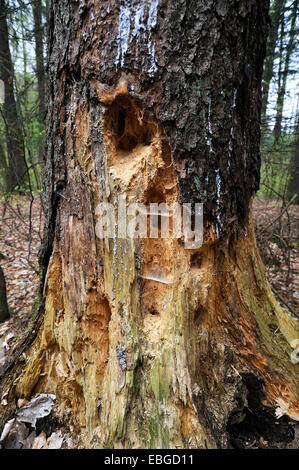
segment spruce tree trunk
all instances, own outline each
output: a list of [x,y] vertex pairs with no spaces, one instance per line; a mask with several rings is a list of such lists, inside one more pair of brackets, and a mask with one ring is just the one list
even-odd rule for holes
[[4,0],[0,0],[0,79],[4,80],[5,94],[3,109],[3,116],[5,125],[8,160],[10,171],[10,190],[14,191],[18,188],[24,189],[28,178],[25,157],[24,139],[22,129],[17,110],[16,100],[14,94],[14,69],[10,52],[7,21],[7,6]]
[[[26,364],[23,357],[7,368],[4,383],[15,378],[9,400],[39,392],[56,393],[56,418],[67,426],[83,447],[223,448],[244,445],[237,435],[258,435],[271,442],[285,442],[293,437],[287,419],[277,424],[273,409],[279,404],[288,415],[298,420],[298,366],[291,361],[292,341],[299,338],[298,322],[280,308],[272,295],[257,248],[251,214],[251,200],[259,185],[261,80],[268,22],[268,1],[193,1],[179,0],[79,2],[53,0],[52,5],[50,55],[50,86],[45,184],[46,223],[41,262],[43,270],[43,300],[34,334],[26,342]],[[102,200],[117,205],[121,193],[131,202],[204,202],[204,242],[200,249],[187,250],[180,239],[100,239],[94,234],[99,217],[96,208]],[[154,268],[159,270],[158,280],[149,275]]]

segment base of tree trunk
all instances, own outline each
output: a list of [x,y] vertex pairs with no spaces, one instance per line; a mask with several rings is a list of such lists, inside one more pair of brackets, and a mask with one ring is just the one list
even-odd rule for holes
[[[270,442],[289,442],[294,435],[286,417],[277,420],[274,409],[295,420],[299,420],[297,376],[299,367],[291,362],[292,341],[298,337],[298,321],[282,310],[273,297],[257,250],[251,216],[239,240],[213,241],[213,231],[199,251],[187,250],[176,240],[117,241],[116,249],[108,239],[102,249],[104,272],[91,264],[87,279],[78,271],[83,259],[92,258],[96,251],[96,240],[85,229],[84,218],[91,215],[85,212],[83,219],[73,219],[72,240],[56,241],[49,265],[45,286],[46,301],[43,324],[26,357],[26,364],[17,364],[9,376],[15,380],[9,394],[13,402],[19,397],[29,397],[34,393],[54,393],[57,397],[54,423],[68,427],[73,437],[73,445],[85,447],[166,448],[223,448],[241,445],[241,436],[259,435]],[[157,251],[160,255],[160,270],[171,279],[171,284],[147,279],[145,266]],[[65,254],[71,247],[72,259],[66,264]]]

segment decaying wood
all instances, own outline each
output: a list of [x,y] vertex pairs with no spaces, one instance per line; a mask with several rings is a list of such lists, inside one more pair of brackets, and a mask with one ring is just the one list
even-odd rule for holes
[[[56,397],[55,415],[59,423],[66,423],[71,433],[80,437],[79,445],[85,447],[131,447],[223,448],[237,444],[234,427],[243,422],[250,432],[264,436],[257,423],[265,423],[273,443],[292,440],[292,430],[287,420],[275,425],[274,408],[279,407],[294,420],[299,419],[298,366],[291,361],[292,341],[299,336],[298,320],[281,309],[272,295],[258,251],[251,216],[251,201],[259,181],[259,121],[261,102],[260,86],[268,20],[268,1],[119,1],[53,1],[52,3],[49,104],[45,189],[46,224],[41,261],[44,299],[37,336],[26,349],[26,363],[12,366],[6,377],[14,377],[9,399],[28,398],[34,393],[54,393]],[[106,201],[117,205],[119,194],[126,194],[129,202],[204,202],[204,243],[199,250],[186,250],[181,239],[98,239],[95,234],[98,203]]]

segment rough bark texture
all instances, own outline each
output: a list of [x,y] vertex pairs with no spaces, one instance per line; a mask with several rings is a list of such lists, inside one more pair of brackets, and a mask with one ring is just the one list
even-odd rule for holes
[[25,158],[25,152],[23,135],[19,119],[14,92],[13,79],[14,81],[14,70],[11,57],[8,37],[7,14],[7,7],[4,0],[0,0],[0,78],[4,81],[5,93],[2,117],[3,116],[5,124],[7,150],[10,173],[9,189],[13,191],[17,187],[24,187],[28,179]]
[[[67,425],[83,447],[163,447],[194,448],[239,446],[235,425],[244,424],[243,432],[263,437],[265,424],[273,442],[293,439],[289,423],[275,424],[274,407],[280,404],[289,416],[298,419],[298,366],[290,361],[291,341],[298,337],[298,322],[279,307],[270,290],[256,244],[249,203],[258,186],[260,159],[259,155],[261,92],[260,88],[268,20],[268,1],[161,0],[153,1],[81,1],[77,3],[65,0],[52,2],[49,104],[45,189],[46,225],[42,256],[44,306],[41,311],[36,337],[26,354],[26,364],[14,364],[9,373],[16,380],[9,397],[29,396],[34,392],[54,392],[57,397],[56,418]],[[158,239],[132,240],[95,238],[95,226],[98,219],[95,209],[101,200],[117,204],[118,194],[127,194],[128,201],[149,202],[203,202],[205,215],[204,245],[198,250],[186,250],[181,240]],[[158,268],[161,282],[149,279]],[[245,420],[235,418],[245,413]]]

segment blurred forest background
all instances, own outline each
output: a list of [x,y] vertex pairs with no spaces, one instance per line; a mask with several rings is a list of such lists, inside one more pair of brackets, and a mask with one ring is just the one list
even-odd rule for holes
[[[31,308],[38,291],[38,252],[42,236],[43,220],[42,185],[42,165],[45,134],[45,122],[47,103],[47,48],[49,0],[0,0],[0,255],[1,259],[0,276],[0,322],[12,318],[0,327],[0,340],[14,321],[15,331],[9,339],[12,347],[25,328],[29,328],[33,310]],[[268,272],[268,278],[281,305],[296,314],[299,304],[299,263],[298,259],[299,205],[299,153],[298,30],[298,0],[272,0],[270,12],[271,20],[263,78],[262,129],[262,141],[261,145],[262,161],[260,189],[254,203],[254,213],[259,247]]]

